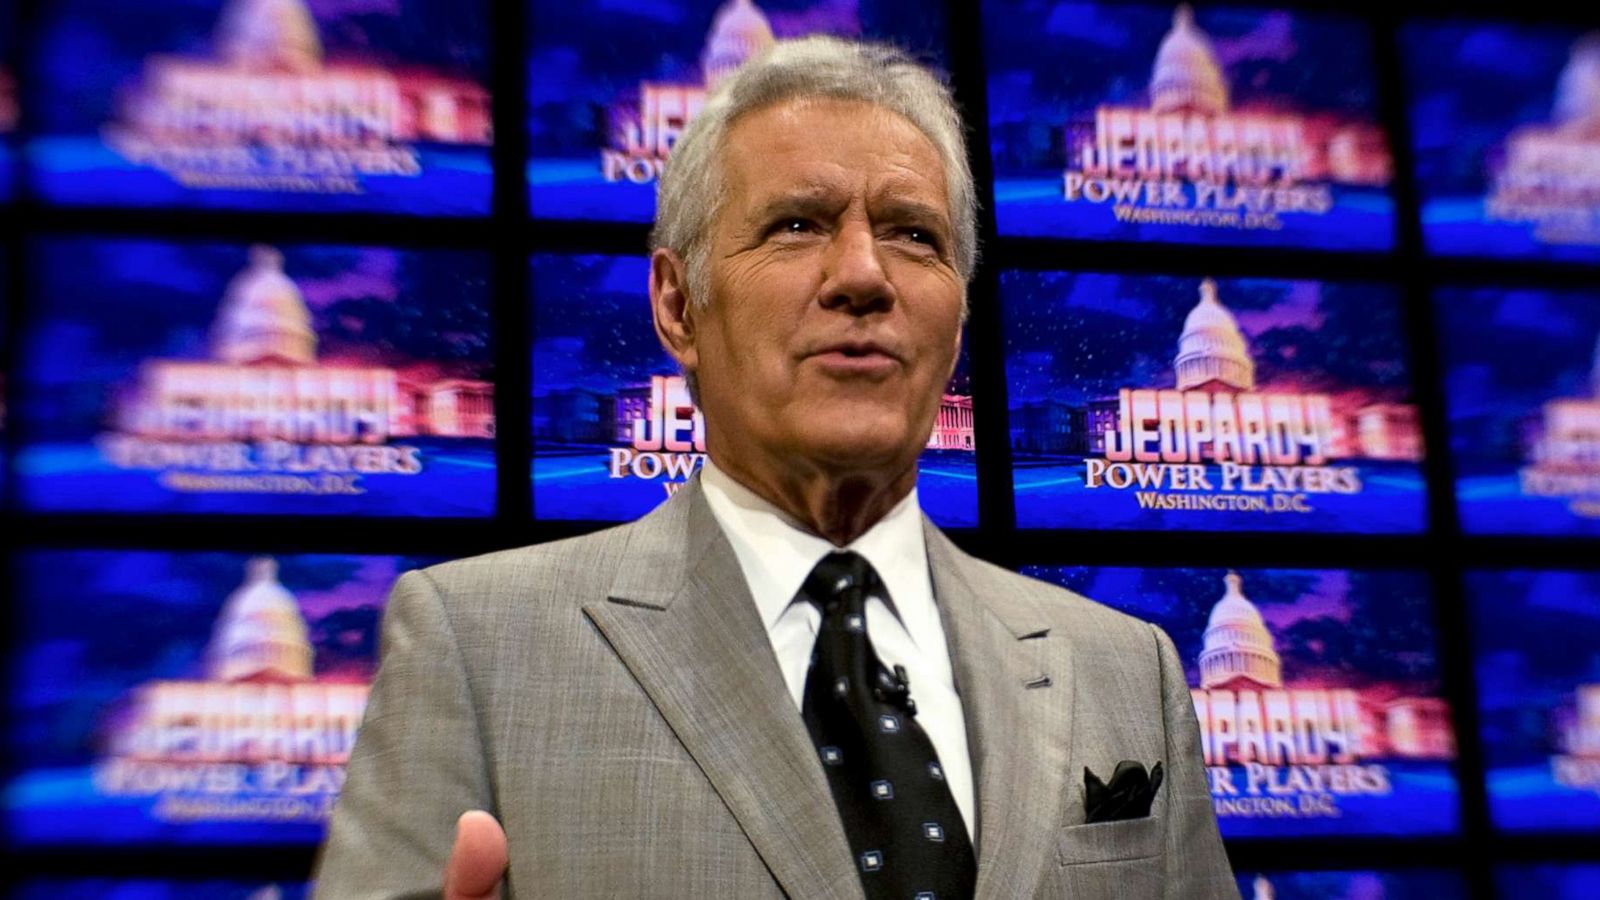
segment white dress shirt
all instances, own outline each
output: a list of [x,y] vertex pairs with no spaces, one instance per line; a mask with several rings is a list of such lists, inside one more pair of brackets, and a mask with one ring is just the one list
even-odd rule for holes
[[916,719],[931,741],[970,836],[975,834],[974,787],[962,703],[954,688],[950,654],[934,595],[916,489],[864,534],[842,549],[800,527],[785,513],[717,468],[707,457],[702,466],[701,481],[708,504],[734,550],[796,707],[801,708],[809,661],[821,620],[820,610],[796,596],[815,564],[835,549],[854,550],[870,562],[886,586],[892,607],[873,597],[866,606],[868,636],[880,661],[890,669],[904,665],[917,708]]

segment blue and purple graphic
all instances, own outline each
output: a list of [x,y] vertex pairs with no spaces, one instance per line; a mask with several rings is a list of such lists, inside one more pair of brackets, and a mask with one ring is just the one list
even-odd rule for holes
[[1590,262],[1600,262],[1600,95],[1593,86],[1600,77],[1600,30],[1584,32],[1574,27],[1451,20],[1414,23],[1402,31],[1417,180],[1426,248],[1436,254]]
[[1600,895],[1600,864],[1588,863],[1544,863],[1540,864],[1502,864],[1495,867],[1495,882],[1500,896],[1507,898],[1537,898],[1541,900],[1589,900]]
[[528,71],[530,153],[528,172],[532,216],[547,219],[648,222],[654,218],[655,183],[675,141],[703,105],[707,92],[746,60],[774,42],[818,33],[890,42],[940,67],[947,36],[942,8],[910,0],[619,0],[601,5],[544,0],[531,0]]
[[15,142],[20,110],[14,63],[16,50],[15,29],[16,14],[13,8],[13,0],[0,0],[0,203],[10,202],[15,190]]
[[480,253],[325,246],[255,246],[72,238],[31,243],[25,333],[19,338],[15,382],[17,503],[29,511],[485,517],[495,510],[494,397],[487,258]]
[[1435,303],[1460,528],[1469,533],[1600,536],[1600,292],[1483,288],[1454,288],[1437,291]]
[[1005,271],[1000,276],[1017,523],[1025,528],[1409,533],[1423,530],[1426,519],[1422,434],[1410,387],[1400,294],[1376,284],[1023,271]]
[[1435,869],[1398,869],[1381,871],[1359,870],[1341,871],[1236,873],[1241,896],[1247,900],[1465,900],[1468,896],[1465,882],[1457,872]]
[[386,556],[297,555],[277,558],[237,554],[53,550],[22,553],[14,563],[17,652],[12,661],[9,751],[14,770],[3,796],[9,838],[15,845],[238,844],[310,844],[319,841],[341,785],[377,662],[379,626],[386,597],[400,573],[436,560]]
[[1388,137],[1381,125],[1370,26],[1359,18],[1334,13],[1276,9],[1111,2],[988,0],[983,5],[990,138],[995,176],[995,214],[1002,235],[1385,252],[1394,245],[1394,204],[1388,189],[1393,169]]
[[1488,796],[1492,821],[1499,830],[1514,832],[1585,832],[1600,835],[1600,572],[1473,571],[1466,574],[1466,586],[1472,614],[1475,665]]
[[27,94],[36,127],[26,145],[31,187],[43,202],[77,205],[472,216],[490,212],[492,119],[488,77],[489,5],[435,0],[165,0],[132,5],[114,0],[58,0],[42,6]]
[[1439,672],[1431,586],[1425,573],[1412,571],[1168,569],[1029,567],[1022,571],[1160,626],[1169,634],[1186,664],[1216,813],[1225,838],[1432,835],[1452,834],[1459,828],[1454,731]]
[[[540,254],[532,258],[533,326],[532,357],[533,509],[539,519],[620,521],[637,518],[655,507],[688,478],[704,458],[704,423],[672,358],[661,348],[652,324],[647,293],[648,261],[643,257]],[[965,358],[946,389],[934,430],[921,460],[918,490],[922,509],[944,527],[976,527],[978,508],[972,400]]]

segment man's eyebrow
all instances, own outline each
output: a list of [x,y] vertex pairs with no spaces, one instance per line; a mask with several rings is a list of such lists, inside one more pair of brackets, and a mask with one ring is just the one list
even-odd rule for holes
[[746,218],[751,225],[761,225],[779,216],[798,216],[810,218],[829,217],[837,213],[843,204],[824,190],[818,189],[781,194],[771,198],[754,208]]
[[873,218],[900,222],[915,222],[949,228],[948,210],[943,207],[904,197],[891,196],[880,200],[874,204]]

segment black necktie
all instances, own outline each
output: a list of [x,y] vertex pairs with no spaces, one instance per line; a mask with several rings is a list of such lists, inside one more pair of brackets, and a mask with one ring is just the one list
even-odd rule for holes
[[891,674],[878,659],[867,636],[865,608],[867,597],[887,598],[887,592],[870,562],[855,552],[835,552],[818,562],[800,591],[803,597],[819,607],[823,617],[805,687],[802,714],[816,745],[868,898],[903,900],[966,900],[973,896],[977,865],[969,836],[931,742],[917,722],[903,670]]

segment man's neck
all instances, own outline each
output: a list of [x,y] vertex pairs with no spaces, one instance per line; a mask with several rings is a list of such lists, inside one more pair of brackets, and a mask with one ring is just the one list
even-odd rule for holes
[[751,467],[713,451],[708,454],[716,466],[733,479],[786,514],[798,525],[840,547],[846,546],[863,534],[892,510],[916,485],[917,468],[914,460],[905,471],[893,474],[862,472],[834,474],[808,467],[777,471],[779,467]]

